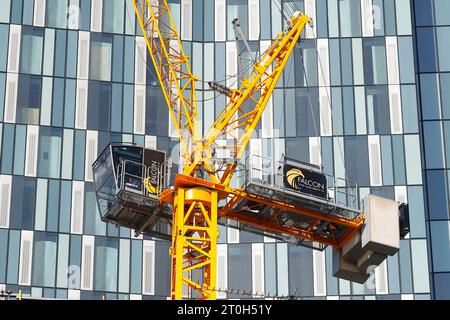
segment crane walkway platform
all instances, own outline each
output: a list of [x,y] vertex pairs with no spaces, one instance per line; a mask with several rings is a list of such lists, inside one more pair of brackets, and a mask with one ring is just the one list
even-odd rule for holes
[[359,228],[364,219],[359,206],[358,188],[356,184],[344,179],[337,179],[333,176],[322,173],[319,167],[284,157],[281,161],[274,163],[272,159],[255,156],[246,159],[246,169],[243,187],[244,193],[232,199],[224,208],[224,217],[238,221],[237,225],[240,229],[252,232],[263,232],[267,236],[298,245],[303,245],[317,249],[323,249],[328,245],[339,248]]

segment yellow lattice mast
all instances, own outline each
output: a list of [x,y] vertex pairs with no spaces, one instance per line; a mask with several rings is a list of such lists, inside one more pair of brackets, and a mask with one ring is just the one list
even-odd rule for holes
[[139,24],[143,32],[150,55],[165,99],[175,128],[178,134],[181,146],[181,155],[185,156],[191,153],[195,144],[198,140],[198,127],[197,123],[198,119],[196,94],[195,85],[196,78],[191,72],[189,63],[189,59],[185,54],[172,17],[168,5],[166,1],[150,0],[133,0],[134,5]]
[[[288,60],[305,26],[311,20],[298,12],[292,17],[286,30],[281,33],[255,66],[249,76],[243,80],[240,88],[231,92],[229,103],[203,138],[199,138],[197,104],[195,90],[196,77],[192,75],[188,58],[185,54],[166,0],[133,0],[134,5],[142,31],[176,130],[181,143],[181,154],[184,161],[183,175],[177,176],[173,190],[162,192],[161,201],[173,203],[173,222],[171,256],[172,263],[171,272],[172,276],[171,295],[172,299],[192,298],[205,300],[216,298],[216,274],[218,202],[232,194],[239,197],[239,192],[228,187],[236,168],[236,162],[243,154]],[[216,141],[226,135],[231,142],[221,148],[230,149],[232,161],[222,168],[218,168],[213,158]],[[207,172],[208,181],[198,178],[200,172]]]

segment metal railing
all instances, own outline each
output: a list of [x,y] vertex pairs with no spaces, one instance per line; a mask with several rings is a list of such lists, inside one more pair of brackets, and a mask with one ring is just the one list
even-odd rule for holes
[[[134,192],[146,196],[159,196],[162,192],[164,190],[169,187],[170,179],[170,172],[172,163],[170,158],[158,167],[155,178],[154,168],[149,167],[137,162],[129,160],[124,160],[119,163],[117,170],[117,191],[119,192],[123,190]],[[144,182],[147,178],[152,178],[155,183],[153,186],[155,192],[150,192],[147,188]]]
[[[275,161],[270,158],[257,155],[253,155],[246,158],[245,163],[245,172],[244,176],[245,183],[254,182],[286,190],[284,183],[284,174],[283,170],[285,162],[279,161]],[[358,187],[356,183],[343,178],[337,178],[331,175],[321,172],[321,174],[327,179],[327,199],[319,198],[317,199],[325,200],[332,204],[336,204],[347,207],[356,211],[360,210]],[[316,170],[310,169],[300,164],[302,171],[318,172]],[[306,195],[313,197],[310,193]]]
[[165,162],[161,164],[158,177],[158,181],[157,185],[158,195],[163,191],[169,188],[170,188],[171,178],[172,163],[172,159],[170,158],[165,161]]

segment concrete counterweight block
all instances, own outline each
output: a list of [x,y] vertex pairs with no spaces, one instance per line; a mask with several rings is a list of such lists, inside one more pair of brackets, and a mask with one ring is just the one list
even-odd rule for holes
[[359,271],[363,273],[367,273],[369,269],[369,267],[374,266],[376,267],[380,265],[387,257],[388,256],[376,253],[375,253],[371,251],[367,251],[357,262],[357,267]]
[[363,201],[363,209],[366,217],[366,221],[361,233],[361,245],[364,251],[372,251],[379,254],[392,256],[398,252],[400,248],[399,219],[399,203],[395,201],[377,196],[373,195],[368,195]]
[[368,273],[370,267],[377,267],[389,256],[396,254],[400,248],[399,215],[399,204],[395,201],[372,195],[368,195],[363,201],[363,208],[366,219],[364,227],[346,242],[341,250],[333,250],[333,272],[334,276],[340,278],[359,283],[364,283],[370,276]]
[[355,262],[350,261],[344,258],[341,250],[337,250],[333,249],[333,259],[332,263],[333,267],[333,275],[338,278],[343,279],[361,284],[364,284],[368,279],[371,274],[365,272],[361,272],[358,268]]

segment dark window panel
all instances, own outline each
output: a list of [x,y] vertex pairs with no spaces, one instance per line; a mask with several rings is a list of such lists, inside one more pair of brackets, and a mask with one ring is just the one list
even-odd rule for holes
[[112,98],[112,87],[111,83],[95,81],[90,81],[89,84],[88,103],[87,120],[87,126],[89,130],[108,131],[110,130],[110,126]]
[[430,27],[416,29],[417,41],[417,53],[419,72],[437,72],[437,63],[436,40],[434,30],[434,28]]
[[[238,245],[228,245],[228,289],[236,291],[238,290],[242,291],[251,292],[252,290],[252,278],[251,274],[252,270],[252,248],[250,244],[242,244]],[[237,298],[242,298],[242,296],[235,294],[231,294],[227,297],[230,299]]]
[[39,125],[41,103],[42,85],[42,76],[19,75],[19,88],[17,100],[16,121],[19,123],[34,125]]
[[288,245],[289,265],[289,294],[296,296],[314,296],[314,284],[312,275],[314,274],[313,265],[313,258],[311,249],[292,245]]
[[36,189],[36,180],[33,178],[27,178],[14,176],[12,183],[12,190],[14,190],[11,195],[10,226],[11,228],[18,229],[33,230],[34,228],[35,205]]
[[347,172],[348,179],[357,183],[361,187],[370,185],[369,171],[369,167],[368,146],[367,137],[345,137],[344,140],[345,160],[345,164]]
[[56,278],[56,267],[57,245],[58,236],[54,233],[38,232],[34,232],[33,257],[32,280],[32,286],[54,287]]

